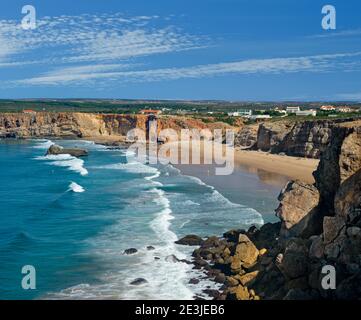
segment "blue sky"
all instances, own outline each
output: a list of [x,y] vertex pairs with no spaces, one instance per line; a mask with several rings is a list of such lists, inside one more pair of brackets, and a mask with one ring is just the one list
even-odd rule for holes
[[[361,100],[361,3],[357,0],[320,1],[316,0],[152,0],[70,0],[57,1],[47,0],[3,0],[0,4],[0,98],[124,98],[147,99],[203,99],[271,101],[282,100]],[[323,30],[321,26],[321,7],[327,4],[335,5],[337,13],[337,30]],[[32,4],[36,9],[38,27],[34,30],[22,30],[21,25],[21,7],[26,4]]]

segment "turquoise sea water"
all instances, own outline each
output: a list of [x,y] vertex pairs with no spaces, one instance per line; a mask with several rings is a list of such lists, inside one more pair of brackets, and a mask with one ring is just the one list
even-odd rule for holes
[[[210,235],[219,235],[232,228],[239,228],[263,222],[261,214],[243,204],[242,197],[235,197],[231,201],[214,188],[193,177],[182,175],[179,170],[171,166],[150,166],[136,162],[131,155],[127,158],[125,149],[111,150],[91,142],[64,140],[54,142],[66,147],[86,147],[90,156],[80,159],[65,155],[55,156],[43,156],[52,142],[48,140],[33,140],[15,141],[0,141],[0,299],[150,299],[190,299],[196,294],[201,294],[202,288],[215,285],[204,278],[199,285],[187,284],[192,277],[205,277],[198,271],[192,270],[192,265],[176,262],[169,256],[174,255],[180,259],[189,258],[193,248],[176,245],[174,241],[187,234]],[[23,290],[21,286],[21,268],[25,265],[33,265],[36,270],[36,290]],[[129,283],[136,278],[145,278],[148,282],[137,287]],[[124,256],[123,251],[128,248],[138,248],[138,253]],[[146,246],[153,246],[156,250],[147,250]]]

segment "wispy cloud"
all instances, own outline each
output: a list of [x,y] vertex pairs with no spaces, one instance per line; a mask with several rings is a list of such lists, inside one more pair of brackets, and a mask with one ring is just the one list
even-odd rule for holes
[[335,98],[338,99],[348,101],[361,101],[361,92],[356,92],[352,93],[341,93],[336,95]]
[[[140,68],[139,60],[143,62],[142,57],[180,52],[210,47],[210,42],[208,38],[187,33],[171,24],[172,18],[161,18],[157,16],[143,16],[127,17],[117,13],[111,14],[48,17],[38,18],[36,30],[23,30],[18,21],[8,20],[0,20],[0,68],[13,68],[26,65],[38,64],[41,68],[34,68],[13,80],[3,81],[12,86],[71,86],[107,85],[115,81],[124,83],[129,82],[143,82],[164,81],[191,78],[201,78],[235,74],[241,75],[258,73],[265,74],[279,74],[303,72],[330,72],[338,70],[342,72],[360,70],[360,52],[310,56],[252,59],[228,62],[216,61],[214,63],[180,67],[173,67],[158,61],[157,67]],[[354,35],[361,30],[352,30]]]
[[135,70],[115,71],[112,65],[103,65],[99,70],[89,70],[86,68],[80,69],[82,72],[69,72],[69,69],[57,70],[53,72],[49,72],[41,76],[15,81],[14,84],[19,85],[81,85],[85,82],[94,81],[110,81],[114,80],[122,82],[147,82],[169,80],[174,80],[188,78],[197,78],[210,77],[231,74],[253,74],[257,73],[268,74],[275,74],[305,72],[328,72],[341,69],[344,70],[347,63],[351,63],[355,67],[355,61],[347,62],[347,59],[361,56],[361,52],[347,53],[296,57],[265,59],[255,59],[232,62],[219,63],[177,68],[163,68],[143,70]]
[[[172,25],[168,25],[157,16],[147,16],[125,17],[119,14],[86,15],[73,16],[46,17],[39,19],[35,30],[23,30],[18,21],[6,20],[0,20],[0,63],[15,63],[21,61],[26,62],[24,58],[32,54],[36,56],[39,63],[58,63],[104,61],[108,62],[153,54],[159,54],[199,48],[205,45],[204,40],[199,37],[187,34]],[[49,58],[49,50],[44,54],[44,49],[52,49]]]
[[349,29],[351,30],[333,31],[325,31],[324,33],[320,34],[312,35],[308,37],[310,38],[331,38],[346,37],[350,37],[361,36],[361,29]]

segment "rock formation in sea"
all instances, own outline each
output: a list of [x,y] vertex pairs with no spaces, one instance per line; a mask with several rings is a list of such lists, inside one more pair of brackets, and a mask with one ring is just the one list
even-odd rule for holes
[[[289,300],[308,299],[359,299],[361,295],[361,122],[351,122],[331,127],[328,133],[330,143],[322,152],[318,168],[314,174],[316,182],[312,186],[299,181],[289,181],[279,196],[280,203],[276,213],[281,221],[277,223],[264,225],[260,228],[252,227],[248,230],[232,230],[219,237],[212,236],[201,242],[199,247],[193,253],[194,268],[205,270],[209,277],[224,285],[218,294],[211,294],[217,299],[236,299],[240,300],[277,299]],[[336,285],[335,289],[322,286],[322,281],[326,275],[323,267],[334,268],[336,275]]]
[[47,155],[57,155],[68,154],[75,157],[79,157],[86,156],[88,155],[88,151],[84,149],[76,148],[64,148],[60,146],[56,145],[51,145],[46,154]]

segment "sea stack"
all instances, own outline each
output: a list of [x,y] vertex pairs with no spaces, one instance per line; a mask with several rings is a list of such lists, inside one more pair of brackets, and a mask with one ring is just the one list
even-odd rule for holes
[[46,154],[47,155],[55,155],[68,154],[75,157],[79,157],[86,156],[88,155],[88,151],[84,149],[72,148],[63,148],[57,145],[52,145],[48,150]]

